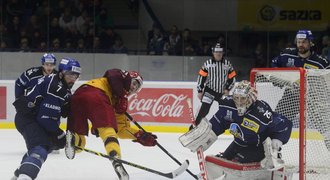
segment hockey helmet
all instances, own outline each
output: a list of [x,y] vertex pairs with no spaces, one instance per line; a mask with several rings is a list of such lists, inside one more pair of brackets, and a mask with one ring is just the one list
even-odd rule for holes
[[297,41],[297,39],[305,39],[310,40],[308,41],[312,43],[314,39],[314,38],[311,31],[309,30],[298,30],[297,35],[296,33],[295,44]]
[[223,46],[224,45],[220,44],[220,42],[216,43],[216,44],[212,49],[213,54],[215,52],[223,52]]
[[41,58],[41,62],[43,66],[45,62],[46,63],[50,63],[55,65],[56,63],[56,59],[54,55],[50,53],[45,53]]
[[252,87],[250,82],[246,80],[242,80],[244,81],[239,82],[235,88],[234,87],[233,96],[233,100],[237,108],[238,114],[239,116],[243,116],[247,110],[257,99],[257,93],[256,89]]
[[138,72],[134,71],[130,71],[129,74],[132,79],[131,84],[130,91],[129,93],[131,94],[139,92],[142,88],[143,83],[143,79],[141,75]]
[[67,71],[80,75],[81,71],[81,67],[78,61],[72,58],[63,58],[60,63],[59,66],[59,72],[69,72]]

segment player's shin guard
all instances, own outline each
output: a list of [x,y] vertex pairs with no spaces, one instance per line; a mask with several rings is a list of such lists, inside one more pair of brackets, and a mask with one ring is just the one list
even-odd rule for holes
[[46,149],[45,148],[41,146],[39,146],[32,148],[28,153],[29,155],[24,159],[23,160],[19,169],[19,174],[18,179],[26,179],[26,176],[30,177],[31,179],[35,179],[37,176],[40,170],[42,165],[45,161],[47,158],[48,153]]
[[[119,158],[121,157],[119,142],[118,143],[117,135],[114,129],[110,127],[106,127],[108,128],[98,128],[99,135],[102,139],[103,140],[106,151],[109,155],[109,156]],[[117,175],[120,180],[128,180],[129,178],[129,176],[123,165],[120,162],[116,161],[112,161],[112,164]]]

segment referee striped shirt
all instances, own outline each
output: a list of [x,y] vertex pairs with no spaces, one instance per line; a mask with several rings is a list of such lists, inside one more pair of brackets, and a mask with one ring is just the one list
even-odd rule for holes
[[197,81],[197,91],[199,92],[203,92],[204,88],[207,87],[214,91],[222,94],[225,89],[230,90],[233,86],[235,82],[236,73],[230,61],[223,57],[221,61],[217,61],[212,58],[206,61],[203,65],[199,71],[199,73]]

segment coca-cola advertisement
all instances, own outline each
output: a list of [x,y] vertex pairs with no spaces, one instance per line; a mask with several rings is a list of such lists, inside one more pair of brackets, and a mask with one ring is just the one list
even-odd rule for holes
[[143,88],[140,92],[129,97],[129,101],[128,112],[135,120],[143,122],[149,122],[172,123],[190,123],[189,111],[187,103],[187,98],[192,98],[193,93],[193,89],[164,88]]
[[2,118],[2,120],[6,119],[6,108],[7,110],[6,105],[6,87],[0,87],[0,121]]

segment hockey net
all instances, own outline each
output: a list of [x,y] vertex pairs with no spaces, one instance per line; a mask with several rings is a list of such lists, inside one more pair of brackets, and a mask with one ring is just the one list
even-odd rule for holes
[[293,128],[289,142],[283,146],[282,153],[282,157],[285,162],[287,169],[299,174],[299,179],[329,179],[330,175],[330,70],[313,70],[298,68],[258,68],[252,70],[250,76],[250,80],[256,88],[258,92],[258,99],[266,101],[271,106],[273,110],[284,115],[293,122]]

